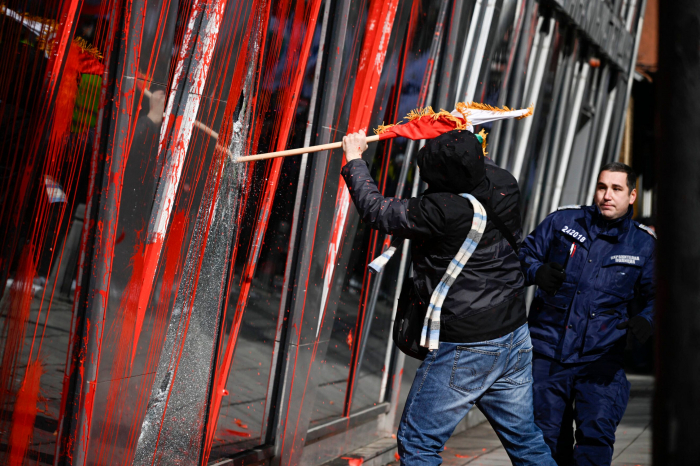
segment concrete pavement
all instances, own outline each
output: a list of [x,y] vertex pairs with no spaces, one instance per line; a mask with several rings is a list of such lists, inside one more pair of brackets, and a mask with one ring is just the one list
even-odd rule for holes
[[[616,440],[612,466],[651,466],[651,447],[652,443],[651,430],[651,407],[653,391],[653,376],[627,375],[632,385],[629,404],[621,423],[618,427],[616,434]],[[508,466],[512,464],[493,429],[487,421],[455,435],[448,441],[442,454],[444,466]],[[395,461],[388,465],[397,466],[399,462]]]

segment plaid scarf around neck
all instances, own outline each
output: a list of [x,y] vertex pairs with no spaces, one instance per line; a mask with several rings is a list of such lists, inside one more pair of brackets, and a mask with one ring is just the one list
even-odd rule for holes
[[481,203],[470,194],[462,193],[461,196],[470,200],[474,209],[474,213],[471,230],[454,259],[452,260],[438,285],[433,292],[431,297],[422,328],[420,345],[431,350],[439,348],[440,323],[441,307],[451,286],[475,250],[485,229],[487,221],[487,214]]

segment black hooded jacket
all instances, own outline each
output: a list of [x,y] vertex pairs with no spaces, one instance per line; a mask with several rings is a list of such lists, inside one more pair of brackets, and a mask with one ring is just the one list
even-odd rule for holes
[[[421,178],[428,183],[429,189],[419,198],[401,199],[382,196],[371,177],[367,164],[359,159],[347,163],[341,171],[355,205],[364,221],[379,231],[412,240],[411,249],[415,285],[420,297],[427,302],[470,231],[473,214],[471,202],[458,194],[470,193],[497,214],[519,243],[521,236],[519,187],[513,176],[484,156],[479,140],[470,131],[453,131],[428,141],[417,155]],[[449,290],[442,307],[440,341],[462,343],[490,340],[509,333],[526,323],[524,280],[517,255],[495,225],[489,220],[479,245]]]

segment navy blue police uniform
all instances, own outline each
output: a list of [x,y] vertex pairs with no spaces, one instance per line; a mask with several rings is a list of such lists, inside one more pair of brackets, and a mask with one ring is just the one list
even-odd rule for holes
[[[616,327],[634,316],[628,315],[628,306],[634,299],[643,302],[639,314],[652,325],[655,288],[654,275],[655,235],[649,228],[632,220],[632,208],[621,218],[611,221],[602,216],[597,206],[566,206],[551,214],[525,239],[519,255],[527,285],[535,284],[536,271],[544,264],[554,262],[564,266],[567,278],[553,296],[539,289],[532,303],[528,319],[535,353],[533,365],[535,416],[556,461],[561,465],[610,465],[612,456],[616,429],[626,408],[630,387],[622,367],[622,356],[626,340],[626,330]],[[572,426],[574,419],[577,425],[575,435]]]

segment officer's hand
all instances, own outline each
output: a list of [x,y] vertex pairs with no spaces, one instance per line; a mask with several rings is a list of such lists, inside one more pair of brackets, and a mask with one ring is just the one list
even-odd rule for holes
[[550,262],[540,266],[535,275],[535,284],[550,295],[554,295],[561,286],[566,278],[566,274],[562,265],[554,262]]
[[629,320],[621,323],[617,324],[616,329],[629,329],[637,339],[642,344],[646,342],[652,334],[652,327],[648,320],[641,316],[635,316]]

